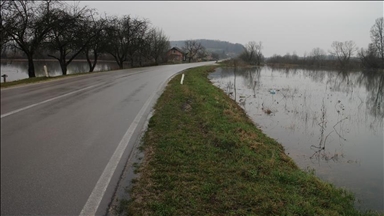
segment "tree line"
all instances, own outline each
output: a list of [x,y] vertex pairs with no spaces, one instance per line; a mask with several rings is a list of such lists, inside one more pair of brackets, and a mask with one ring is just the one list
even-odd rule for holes
[[[315,67],[337,67],[342,68],[357,67],[361,67],[369,69],[384,69],[384,17],[376,18],[375,22],[370,31],[371,43],[369,44],[367,49],[361,48],[359,51],[354,41],[344,41],[346,42],[334,41],[331,45],[331,50],[327,52],[320,48],[313,48],[309,53],[305,53],[304,56],[300,57],[294,52],[293,54],[288,53],[283,56],[276,54],[266,60],[267,64],[291,64]],[[240,59],[250,64],[259,65],[264,62],[265,59],[261,51],[263,49],[262,42],[251,41],[246,44],[243,51],[239,56]]]
[[[201,44],[201,46],[205,47],[207,53],[209,53],[214,60],[219,59],[224,59],[229,57],[230,56],[234,57],[238,55],[243,51],[244,47],[244,46],[238,43],[232,43],[225,41],[216,40],[202,39],[197,39],[194,41]],[[181,40],[177,41],[171,41],[170,40],[171,46],[178,47],[182,46],[184,43],[184,48],[186,41],[184,40]]]
[[74,59],[80,55],[85,57],[89,66],[89,72],[93,71],[101,55],[111,55],[121,70],[124,66],[124,63],[129,63],[131,67],[147,64],[158,64],[166,60],[165,52],[170,48],[169,38],[160,28],[152,27],[149,20],[141,18],[131,17],[129,14],[121,17],[113,16],[101,15],[94,9],[86,7],[80,7],[78,3],[70,4],[60,1],[47,0],[41,1],[19,0],[13,1],[1,1],[1,33],[0,44],[2,52],[7,49],[15,49],[23,52],[28,61],[28,73],[29,77],[35,77],[35,70],[33,61],[37,55],[43,55],[57,60],[59,62],[63,75],[67,75],[67,67]]

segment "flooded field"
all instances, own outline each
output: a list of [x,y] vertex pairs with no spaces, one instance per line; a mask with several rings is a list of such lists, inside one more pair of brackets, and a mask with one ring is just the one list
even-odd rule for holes
[[[5,74],[8,76],[6,81],[13,81],[28,78],[28,61],[16,61],[8,60],[6,61],[1,61],[1,75]],[[46,65],[50,76],[55,77],[53,76],[58,76],[62,75],[61,69],[58,61],[54,61],[50,60],[46,61],[35,61],[35,68],[36,76],[39,77],[45,76],[44,65]],[[68,65],[68,74],[84,73],[89,71],[89,67],[86,61],[75,61]],[[113,62],[104,62],[100,61],[95,67],[94,71],[103,71],[114,70],[118,69],[117,63]],[[3,82],[3,79],[0,80]]]
[[384,103],[383,99],[384,91],[384,73],[320,71],[297,69],[273,69],[269,67],[246,69],[220,68],[209,75],[210,80],[243,107],[250,117],[262,131],[282,144],[287,154],[304,170],[314,170],[316,175],[322,179],[349,190],[355,193],[357,199],[356,206],[361,209],[371,209],[384,212],[383,200],[384,166],[383,133]]

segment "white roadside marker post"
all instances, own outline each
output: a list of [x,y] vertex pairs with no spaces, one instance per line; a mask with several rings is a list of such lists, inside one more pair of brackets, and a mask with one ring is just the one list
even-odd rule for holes
[[47,67],[48,66],[44,65],[45,76],[48,77],[49,77],[48,70],[47,72]]
[[184,74],[182,74],[182,76],[180,84],[183,84],[184,76]]

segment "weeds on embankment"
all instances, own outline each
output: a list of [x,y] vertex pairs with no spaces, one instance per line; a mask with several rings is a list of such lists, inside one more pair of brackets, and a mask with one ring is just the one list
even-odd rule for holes
[[282,146],[274,140],[263,134],[247,116],[240,106],[219,89],[211,84],[206,75],[215,67],[200,67],[188,70],[185,74],[184,84],[180,85],[180,74],[171,80],[155,107],[155,113],[149,122],[148,129],[144,137],[142,148],[145,154],[144,160],[138,168],[139,176],[130,192],[132,200],[123,200],[120,211],[132,215],[362,215],[354,207],[354,198],[352,194],[320,180],[311,173],[300,170],[292,160],[285,154]]

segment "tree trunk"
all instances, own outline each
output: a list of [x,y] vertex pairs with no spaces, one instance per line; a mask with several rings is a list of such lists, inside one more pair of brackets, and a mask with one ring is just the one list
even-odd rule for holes
[[60,61],[61,71],[62,69],[62,75],[67,75],[67,65],[65,61],[64,59],[64,61]]
[[382,55],[381,62],[381,68],[384,69],[384,57]]
[[93,72],[98,60],[98,54],[95,50],[94,53],[94,61],[92,67],[90,68],[90,72]]
[[134,60],[135,59],[131,58],[131,68],[135,67],[134,66]]
[[31,78],[36,77],[35,72],[34,64],[33,59],[33,57],[32,56],[28,56],[28,74],[29,78]]
[[119,56],[120,55],[116,55],[113,53],[109,52],[109,54],[111,54],[114,58],[119,68],[119,69],[123,69],[123,65],[124,61],[122,60],[125,59]]
[[92,72],[93,71],[92,66],[92,65],[89,55],[89,50],[87,49],[86,48],[85,53],[86,58],[89,68],[89,72]]
[[88,72],[93,72],[95,67],[97,63],[97,59],[95,59],[93,64],[90,68],[90,71]]
[[98,56],[97,52],[94,51],[94,54],[93,63],[90,59],[89,54],[89,50],[86,50],[85,53],[87,62],[89,66],[89,72],[93,72],[96,65],[97,64]]
[[123,61],[118,61],[117,63],[120,69],[123,69]]

